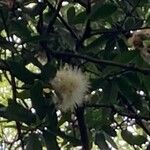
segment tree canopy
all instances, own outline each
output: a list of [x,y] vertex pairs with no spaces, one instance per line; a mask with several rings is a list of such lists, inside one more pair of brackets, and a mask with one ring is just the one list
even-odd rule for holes
[[150,148],[150,0],[0,0],[0,149],[17,150],[64,150],[68,149],[99,150],[149,150]]

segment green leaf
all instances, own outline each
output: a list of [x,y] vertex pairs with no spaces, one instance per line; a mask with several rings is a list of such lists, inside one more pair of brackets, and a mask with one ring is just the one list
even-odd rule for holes
[[32,112],[26,109],[21,105],[17,103],[16,103],[11,100],[9,103],[8,107],[1,107],[0,114],[3,114],[1,115],[9,120],[11,120],[23,122],[27,124],[31,124],[31,123],[35,122],[35,116],[31,113]]
[[33,133],[31,134],[30,134],[27,140],[26,150],[42,150],[42,145],[40,141],[39,142],[39,138],[37,134]]
[[[92,51],[96,53],[99,50],[98,48],[99,48],[99,46],[101,46],[107,40],[107,37],[105,35],[103,35],[94,40],[93,42],[86,46],[85,49],[86,51]],[[98,49],[98,50],[97,49]]]
[[18,91],[16,94],[17,98],[24,99],[30,98],[30,90],[23,90],[23,91],[18,93]]
[[95,144],[99,146],[98,147],[101,149],[99,150],[110,150],[110,149],[105,139],[105,138],[104,134],[99,132],[100,133],[96,133],[95,138]]
[[[22,44],[29,43],[29,42],[33,44],[35,42],[36,43],[42,41],[48,41],[49,37],[49,36],[44,36],[46,35],[42,36],[44,35],[39,35],[35,36],[31,36],[25,39],[21,42]],[[53,35],[50,34],[51,37]]]
[[128,30],[132,28],[140,28],[143,24],[143,20],[139,19],[137,19],[134,17],[128,17],[125,22],[124,25],[124,29],[127,30]]
[[[43,10],[45,7],[45,3],[38,3],[37,5],[33,5],[33,6],[29,8],[30,7],[24,7],[22,8],[24,13],[27,14],[28,14],[31,16],[29,17],[33,17],[40,14],[38,13],[42,11],[40,10]],[[26,0],[22,2],[26,3],[36,3],[36,1],[34,0]]]
[[84,23],[87,18],[86,11],[83,11],[81,12],[77,15],[76,16],[74,19],[74,23],[77,24]]
[[111,127],[107,125],[103,125],[102,128],[107,134],[113,137],[117,136],[117,134],[115,130],[116,129],[114,129]]
[[44,65],[41,71],[41,75],[40,75],[42,80],[45,82],[47,82],[54,78],[56,74],[56,69],[55,65],[51,63],[46,63],[48,64]]
[[16,50],[11,42],[8,41],[4,38],[0,36],[0,47],[4,49],[8,49],[13,52],[16,52]]
[[117,44],[118,48],[120,51],[121,52],[127,52],[128,50],[128,49],[127,45],[126,45],[124,40],[120,38],[120,39],[117,40]]
[[127,18],[124,24],[124,28],[126,29],[130,29],[134,24],[134,18],[132,17],[128,17],[130,18]]
[[110,59],[114,57],[113,55],[115,54],[113,54],[114,48],[116,45],[116,36],[111,35],[110,34],[111,38],[110,37],[106,43],[105,49],[103,57],[105,59]]
[[100,3],[100,5],[96,3],[92,8],[91,13],[89,17],[92,21],[95,21],[99,19],[104,19],[112,15],[117,9],[116,5],[112,4],[114,3],[109,3],[102,5]]
[[150,76],[142,75],[140,75],[142,82],[147,90],[148,91],[150,91]]
[[120,93],[125,97],[128,101],[136,103],[133,105],[137,106],[141,105],[141,99],[140,98],[136,93],[135,89],[134,89],[132,84],[130,83],[128,79],[124,77],[121,77],[116,80],[119,88]]
[[60,150],[60,149],[57,142],[56,137],[56,133],[55,133],[48,131],[43,131],[43,136],[45,140],[46,146],[48,150]]
[[140,146],[147,141],[147,138],[143,137],[145,136],[139,135],[135,136],[130,132],[126,130],[123,130],[121,133],[122,138],[131,145],[136,145]]
[[96,90],[103,87],[103,86],[105,82],[103,79],[99,78],[93,78],[95,79],[90,79],[91,86],[92,90]]
[[130,0],[130,5],[131,3],[132,7],[136,7],[134,6],[139,7],[139,5],[142,6],[144,4],[149,3],[149,0],[143,0],[139,1],[135,0]]
[[[141,83],[140,79],[136,73],[131,73],[133,72],[126,74],[126,76],[128,80],[132,85],[134,87],[138,89],[142,89],[143,87]],[[147,81],[148,83],[148,80]]]
[[43,119],[45,117],[46,113],[46,106],[45,102],[46,102],[44,97],[43,96],[43,91],[42,82],[37,80],[31,88],[30,92],[32,104],[33,108],[37,111],[36,112],[40,119]]
[[75,14],[75,8],[73,6],[69,8],[67,12],[67,19],[69,24],[72,24],[74,22]]
[[22,63],[17,62],[13,61],[8,61],[8,63],[12,73],[13,73],[13,75],[23,82],[26,83],[30,84],[33,83],[35,78],[37,78],[37,74],[35,74],[31,72],[26,68],[25,67]]
[[118,146],[117,145],[114,141],[109,135],[105,134],[104,133],[105,137],[105,138],[111,145],[113,147],[117,150],[118,150]]
[[10,25],[10,29],[11,33],[16,35],[22,38],[22,39],[26,39],[30,37],[31,34],[29,29],[27,27],[27,21],[26,21],[22,19],[22,20],[13,21],[15,20],[11,21]]
[[101,128],[101,124],[102,120],[101,122],[103,116],[102,115],[102,110],[101,109],[97,110],[96,108],[95,110],[91,109],[93,110],[88,110],[86,113],[86,120],[88,123],[88,127],[91,128],[100,129]]
[[103,97],[101,101],[106,104],[115,104],[117,99],[118,93],[118,87],[116,83],[114,82],[110,82],[109,84],[109,82],[104,86],[103,93]]

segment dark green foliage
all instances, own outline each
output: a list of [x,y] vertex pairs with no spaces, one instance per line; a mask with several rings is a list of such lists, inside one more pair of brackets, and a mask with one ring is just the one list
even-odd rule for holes
[[42,150],[42,147],[41,142],[40,142],[37,134],[32,133],[32,134],[29,135],[28,140],[26,147],[26,150],[36,150],[34,149],[38,150]]
[[[0,121],[2,124],[0,134],[0,141],[6,144],[6,149],[17,149],[17,147],[27,150],[41,150],[44,148],[48,150],[58,150],[62,147],[65,149],[70,149],[77,146],[82,146],[84,150],[91,150],[94,142],[100,150],[110,150],[113,146],[116,150],[123,146],[117,141],[122,140],[126,141],[125,148],[132,150],[133,147],[140,150],[149,149],[150,145],[148,138],[150,131],[149,123],[150,119],[150,65],[144,61],[140,54],[138,49],[129,45],[128,40],[132,35],[133,31],[148,29],[150,30],[150,15],[149,11],[150,5],[148,0],[68,0],[66,4],[59,0],[46,0],[42,1],[30,0],[21,0],[17,1],[9,0],[0,1],[0,102]],[[57,70],[66,64],[79,67],[87,76],[90,82],[90,87],[86,96],[90,100],[81,107],[76,107],[75,111],[59,112],[57,107],[53,101],[54,91],[50,82],[55,77]],[[4,132],[6,127],[15,129],[17,136],[12,132],[14,139],[12,143],[7,140],[7,133]],[[134,128],[134,132],[129,132],[129,127]]]
[[122,138],[130,144],[132,145],[136,145],[140,146],[148,140],[143,136],[139,135],[136,136],[132,135],[133,134],[125,130],[121,132],[121,134]]

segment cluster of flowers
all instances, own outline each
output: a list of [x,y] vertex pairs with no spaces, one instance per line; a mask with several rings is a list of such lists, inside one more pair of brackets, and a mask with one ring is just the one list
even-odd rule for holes
[[144,61],[148,63],[149,65],[150,63],[150,29],[144,29],[146,30],[142,30],[133,32],[133,34],[131,38],[129,38],[129,43],[136,48],[137,48],[138,51],[139,49],[140,54]]
[[55,91],[55,96],[54,94],[53,100],[57,107],[61,110],[65,112],[69,110],[73,110],[74,107],[82,105],[85,100],[85,96],[89,88],[89,84],[90,85],[88,80],[81,70],[76,67],[73,68],[73,67],[67,65],[64,67],[59,69],[56,74],[55,78],[51,81],[50,82],[52,86]]

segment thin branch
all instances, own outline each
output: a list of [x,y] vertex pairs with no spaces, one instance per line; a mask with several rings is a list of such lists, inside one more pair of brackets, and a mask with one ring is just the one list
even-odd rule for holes
[[126,113],[117,109],[117,108],[112,105],[100,104],[88,104],[84,107],[96,108],[94,109],[107,108],[113,110],[114,112],[121,116],[125,116],[130,118],[133,119],[142,119],[148,121],[150,120],[150,117],[147,117],[139,115],[134,113],[129,113],[131,114],[127,113]]
[[[86,20],[85,28],[84,28],[82,36],[80,40],[76,42],[76,50],[77,52],[79,48],[80,49],[82,47],[83,43],[87,37],[88,38],[90,36],[91,28],[91,20],[89,19]],[[86,0],[86,5],[87,3],[86,8],[86,15],[88,16],[91,12],[91,1],[90,0]]]
[[[15,78],[12,72],[10,71],[12,70],[9,70],[11,77],[11,81],[12,85],[11,83],[12,89],[12,97],[15,103],[16,102],[17,104],[17,94],[16,83]],[[19,121],[16,121],[16,127],[18,135],[18,138],[21,142],[21,146],[22,150],[24,150],[24,144],[21,133],[21,125]]]
[[101,58],[101,60],[97,58],[95,58],[88,56],[80,54],[77,54],[65,52],[51,52],[51,55],[57,58],[69,57],[70,58],[76,58],[86,60],[90,62],[95,63],[100,65],[104,64],[103,65],[113,66],[123,68],[128,70],[135,71],[142,73],[146,75],[149,75],[150,73],[150,68],[142,68],[127,64],[123,64],[121,63],[108,60],[102,60]]
[[1,59],[0,60],[0,70],[7,71],[9,70],[9,68],[5,61]]
[[22,150],[24,150],[24,142],[22,138],[21,128],[21,124],[20,123],[16,121],[16,127],[18,134],[18,140],[22,141],[21,142],[21,146]]
[[66,21],[65,23],[65,21],[61,16],[59,13],[58,17],[62,23],[63,23],[66,28],[77,41],[78,41],[78,38],[76,34],[75,33],[67,23]]
[[150,27],[142,27],[140,28],[133,28],[126,30],[120,30],[122,31],[118,30],[108,29],[103,30],[99,29],[93,30],[91,32],[91,36],[105,34],[114,34],[112,33],[119,34],[124,33],[132,31],[141,30],[150,29]]
[[140,118],[136,111],[135,107],[134,107],[131,105],[129,100],[125,98],[125,96],[120,93],[119,94],[124,105],[125,104],[126,105],[128,110],[133,114],[134,114],[136,118],[135,117],[136,121],[136,122],[145,132],[145,134],[146,132],[149,136],[150,134],[149,128],[148,130],[147,127],[143,124],[142,119],[143,118]]
[[[62,23],[63,23],[66,28],[77,41],[78,39],[78,38],[74,31],[73,31],[69,25],[68,23],[67,25],[67,23],[59,13],[58,12],[58,17]],[[46,3],[48,3],[48,7],[54,11],[55,13],[56,9],[48,2]]]
[[89,150],[89,141],[87,131],[87,129],[84,116],[84,107],[77,107],[75,110],[78,122],[78,124],[80,132],[82,145],[83,146],[82,149],[85,150]]
[[[136,4],[132,9],[130,13],[132,14],[134,12],[138,6],[141,0],[138,0]],[[126,1],[130,2],[128,0]]]
[[9,35],[10,37],[9,32],[6,22],[6,19],[5,18],[2,10],[0,10],[1,17],[3,22],[4,28],[6,32],[6,34],[8,38],[9,41]]
[[60,0],[58,4],[57,8],[50,20],[47,28],[47,33],[49,33],[51,29],[51,28],[55,22],[56,19],[62,6],[62,4],[63,0]]

